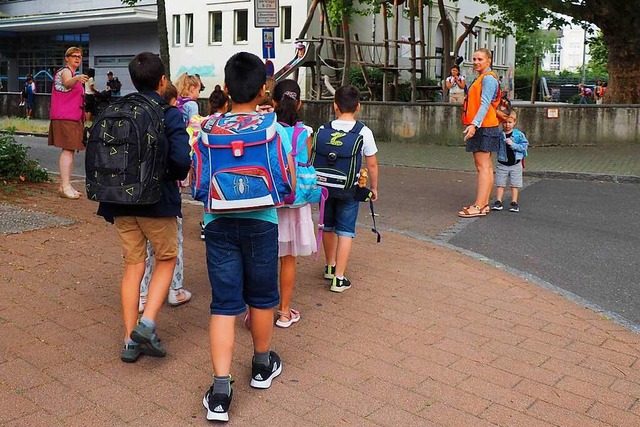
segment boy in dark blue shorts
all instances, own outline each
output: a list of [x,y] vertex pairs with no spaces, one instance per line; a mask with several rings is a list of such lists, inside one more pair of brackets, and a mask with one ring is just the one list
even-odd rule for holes
[[[323,243],[326,261],[324,279],[332,280],[331,291],[336,292],[343,292],[351,287],[351,282],[344,276],[355,232],[355,228],[358,212],[359,202],[354,199],[345,200],[329,197],[325,204]],[[335,92],[334,108],[337,118],[331,122],[331,129],[348,132],[357,125],[356,116],[360,109],[360,92],[355,86],[343,86]],[[363,138],[362,152],[357,155],[364,155],[370,180],[370,189],[373,194],[371,200],[375,201],[378,197],[378,163],[376,155],[378,150],[372,132],[366,125],[359,132]]]
[[[212,292],[210,331],[211,358],[214,375],[213,384],[203,398],[208,420],[229,421],[228,412],[232,397],[230,379],[236,316],[245,312],[247,304],[250,311],[250,326],[254,349],[250,386],[264,390],[270,387],[273,379],[281,373],[282,363],[278,355],[270,349],[274,325],[273,308],[279,305],[278,270],[278,221],[275,207],[238,213],[205,214],[205,236],[207,263]],[[256,107],[265,95],[266,70],[260,58],[250,53],[240,52],[229,59],[225,67],[225,86],[232,101],[232,110],[225,117],[236,115],[257,115]],[[277,126],[285,152],[291,153],[291,143],[282,125]],[[288,154],[289,165],[294,163]]]

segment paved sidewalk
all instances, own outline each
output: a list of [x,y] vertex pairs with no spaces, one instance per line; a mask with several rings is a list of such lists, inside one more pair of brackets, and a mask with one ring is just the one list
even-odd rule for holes
[[[302,320],[288,330],[276,329],[273,348],[281,354],[285,369],[268,391],[249,388],[251,337],[238,318],[233,370],[236,380],[230,425],[371,426],[640,426],[640,337],[593,312],[522,279],[442,247],[387,232],[378,246],[365,228],[356,240],[349,270],[354,287],[343,294],[332,294],[321,276],[322,260],[300,259],[293,306],[302,312]],[[114,228],[94,215],[97,205],[86,200],[68,201],[55,196],[55,183],[31,187],[20,202],[20,207],[74,221],[66,225],[0,236],[0,282],[4,291],[0,308],[0,425],[19,426],[209,425],[200,400],[211,379],[207,332],[210,293],[198,227],[200,208],[185,204],[185,258],[186,286],[195,293],[192,303],[177,308],[165,307],[159,317],[160,334],[169,352],[164,360],[144,357],[133,365],[121,363],[118,357],[122,339],[119,294],[121,269],[120,250]]]

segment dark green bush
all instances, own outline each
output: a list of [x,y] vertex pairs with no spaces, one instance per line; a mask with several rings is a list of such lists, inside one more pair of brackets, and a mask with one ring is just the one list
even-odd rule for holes
[[29,182],[46,182],[50,180],[47,171],[41,167],[37,161],[28,158],[28,148],[18,143],[13,136],[12,131],[8,134],[4,134],[0,135],[0,180],[7,181],[19,180]]

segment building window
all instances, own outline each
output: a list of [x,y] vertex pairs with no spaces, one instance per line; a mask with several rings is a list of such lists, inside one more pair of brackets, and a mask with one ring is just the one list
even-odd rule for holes
[[173,39],[172,41],[174,46],[180,46],[181,42],[181,22],[180,15],[173,15],[173,29],[172,33],[173,35]]
[[186,20],[185,24],[186,24],[185,44],[188,46],[193,45],[194,41],[194,27],[193,29],[194,23],[194,15],[192,14],[186,14],[185,16]]
[[562,39],[559,37],[558,39],[557,37],[553,50],[550,55],[550,70],[555,71],[559,71],[560,69],[560,57],[561,53],[562,43],[561,44]]
[[222,43],[222,12],[218,11],[213,12],[209,12],[209,43],[211,44]]
[[473,54],[477,49],[477,37],[471,34],[469,34],[467,38],[468,42],[467,47],[467,57],[469,62],[472,62]]
[[284,6],[281,10],[282,23],[282,27],[281,35],[282,41],[291,41],[292,37],[291,15],[292,11],[291,6]]
[[248,10],[235,10],[235,37],[234,39],[235,43],[242,43],[248,41]]
[[483,30],[484,35],[483,48],[489,49],[490,43],[490,32],[487,30]]
[[501,39],[502,43],[500,50],[501,50],[502,62],[503,64],[507,64],[507,39],[505,38],[503,38]]

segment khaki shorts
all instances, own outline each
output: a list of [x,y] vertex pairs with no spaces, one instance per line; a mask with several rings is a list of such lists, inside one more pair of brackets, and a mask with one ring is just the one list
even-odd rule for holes
[[455,92],[449,94],[449,102],[452,103],[459,104],[463,104],[465,95],[464,92]]
[[151,218],[149,217],[121,216],[115,218],[115,225],[122,243],[123,255],[126,264],[136,264],[144,262],[146,258],[146,242],[149,241],[154,251],[156,259],[163,261],[172,259],[178,255],[177,234],[177,217],[171,217]]

